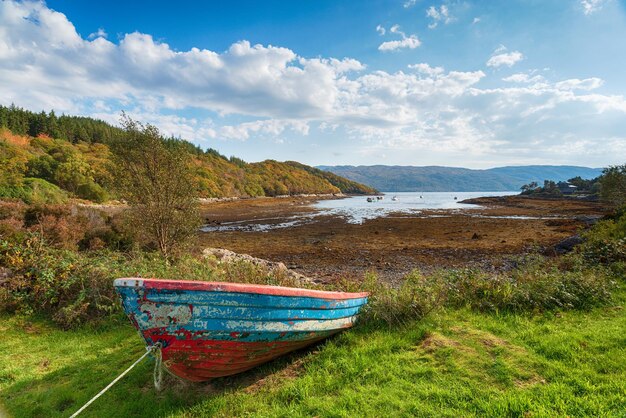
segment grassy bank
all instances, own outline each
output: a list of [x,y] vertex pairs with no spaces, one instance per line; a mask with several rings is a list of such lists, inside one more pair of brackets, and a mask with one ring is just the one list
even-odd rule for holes
[[[623,416],[626,406],[626,313],[623,308],[626,298],[624,291],[619,291],[613,303],[587,312],[573,311],[535,316],[509,314],[505,315],[478,313],[465,309],[441,310],[420,321],[393,330],[361,326],[308,350],[299,352],[238,376],[214,380],[206,384],[183,384],[169,377],[163,392],[157,393],[152,386],[152,361],[145,361],[86,411],[85,416],[356,416],[406,415],[427,416]],[[3,348],[0,352],[0,397],[7,413],[17,417],[66,416],[77,409],[143,352],[143,345],[133,328],[126,324],[112,324],[104,328],[63,331],[42,320],[28,320],[3,315],[0,326],[3,336]]]

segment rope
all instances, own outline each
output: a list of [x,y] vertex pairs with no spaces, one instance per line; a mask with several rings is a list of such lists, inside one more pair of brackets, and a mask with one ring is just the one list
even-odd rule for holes
[[160,349],[157,349],[155,355],[155,366],[153,372],[153,379],[154,385],[157,391],[161,391],[162,375],[162,353]]
[[155,380],[155,386],[157,385],[156,374],[157,376],[157,363],[159,368],[159,380],[157,390],[160,390],[161,378],[161,343],[157,343],[154,345],[146,348],[147,351],[137,360],[129,367],[96,395],[71,416],[69,418],[75,418],[90,405],[101,396],[123,377],[139,363],[149,354],[156,350],[158,354],[156,355],[157,361],[154,372]]

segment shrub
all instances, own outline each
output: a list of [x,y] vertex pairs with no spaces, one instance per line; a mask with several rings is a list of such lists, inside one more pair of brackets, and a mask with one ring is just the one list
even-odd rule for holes
[[342,290],[355,291],[370,291],[369,301],[362,314],[362,320],[392,326],[400,325],[411,320],[419,320],[434,309],[441,307],[468,307],[476,311],[500,313],[505,312],[519,313],[574,309],[588,309],[610,301],[616,283],[612,278],[611,271],[603,266],[589,266],[580,256],[572,255],[566,262],[535,256],[519,260],[517,267],[510,271],[496,274],[476,269],[452,269],[438,271],[426,277],[414,271],[396,288],[380,281],[370,274],[362,285],[342,285]]
[[618,207],[626,205],[626,164],[619,166],[609,166],[603,170],[603,174],[600,178],[600,192],[602,199],[603,199],[614,204]]
[[600,266],[588,266],[580,262],[571,263],[569,269],[561,269],[556,261],[536,257],[509,272],[496,274],[488,274],[481,271],[469,269],[445,271],[438,274],[444,285],[447,304],[451,306],[468,306],[478,311],[497,312],[537,312],[564,309],[587,309],[609,301],[615,285],[608,270]]
[[164,139],[157,128],[151,125],[144,125],[124,116],[122,122],[124,129],[124,135],[112,142],[119,190],[121,195],[129,204],[136,236],[149,245],[154,245],[167,260],[179,252],[192,241],[200,224],[191,156],[186,150],[182,141]]
[[29,204],[59,204],[67,201],[67,193],[56,186],[42,179],[34,178],[24,178],[21,185],[4,185],[0,186],[0,198],[6,198],[19,199]]
[[84,323],[87,319],[95,319],[119,310],[117,299],[111,284],[111,279],[105,266],[94,265],[85,258],[74,252],[51,249],[39,234],[26,234],[22,240],[7,241],[0,239],[0,265],[11,270],[11,277],[0,285],[0,310],[27,314],[40,313],[50,316],[52,320],[65,329]]
[[357,286],[345,281],[339,284],[342,291],[365,291],[370,293],[367,304],[363,309],[360,316],[361,321],[392,326],[399,326],[413,320],[418,320],[424,317],[431,311],[441,305],[444,295],[438,281],[431,276],[423,276],[417,271],[407,276],[400,286],[395,287],[388,283],[382,281],[374,274],[368,272],[363,283]]
[[27,209],[24,217],[26,226],[32,231],[36,231],[40,233],[48,245],[52,245],[58,248],[77,250],[79,244],[84,238],[90,227],[87,218],[81,215],[76,207],[57,205],[42,205],[40,206],[32,206]]
[[585,241],[581,246],[579,250],[588,262],[607,264],[619,262],[626,262],[626,213],[621,213],[614,219],[610,219],[601,221],[591,229],[583,234]]
[[109,195],[107,191],[102,187],[98,184],[92,181],[89,181],[80,185],[79,185],[76,191],[77,196],[81,198],[93,201],[97,203],[101,203],[106,201],[109,199]]

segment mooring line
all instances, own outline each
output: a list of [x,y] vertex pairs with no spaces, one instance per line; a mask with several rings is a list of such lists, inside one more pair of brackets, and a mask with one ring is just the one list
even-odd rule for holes
[[[161,347],[161,343],[159,342],[154,345],[146,348],[148,350],[144,354],[122,373],[110,383],[102,390],[85,404],[77,411],[72,415],[71,414],[70,418],[75,418],[91,404],[96,400],[122,378],[140,362],[149,354],[154,351],[158,351],[157,358],[157,362],[155,365],[155,386],[157,383],[156,375],[157,373],[156,367],[160,368],[161,364],[161,353],[160,351]],[[160,388],[160,369],[159,371],[159,386],[158,391]]]

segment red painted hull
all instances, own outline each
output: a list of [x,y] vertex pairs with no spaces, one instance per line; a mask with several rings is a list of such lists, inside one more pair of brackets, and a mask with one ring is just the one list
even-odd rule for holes
[[305,347],[326,337],[295,342],[244,342],[213,340],[191,341],[176,341],[162,352],[163,363],[170,371],[178,376],[191,381],[205,381],[211,378],[221,377],[243,372],[287,353]]

